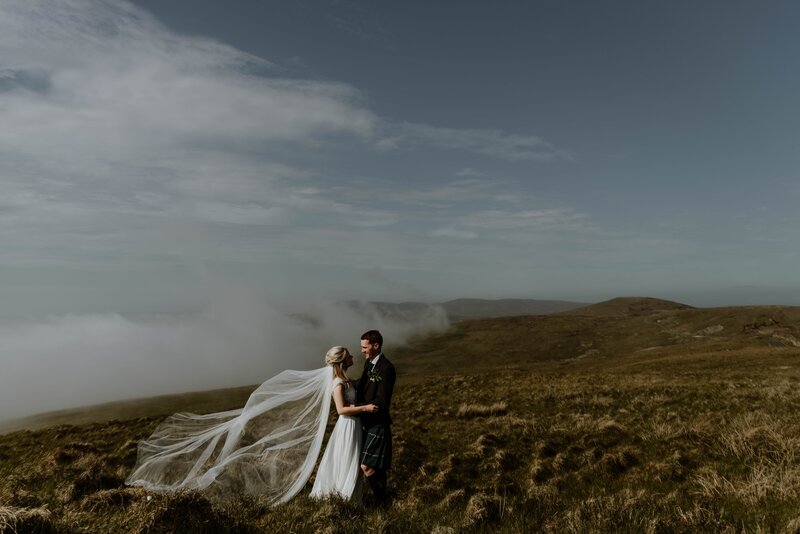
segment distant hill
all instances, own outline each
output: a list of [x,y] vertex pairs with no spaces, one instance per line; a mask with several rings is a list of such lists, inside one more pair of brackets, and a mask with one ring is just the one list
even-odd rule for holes
[[480,369],[494,373],[499,367],[524,369],[532,366],[541,371],[549,367],[594,372],[601,370],[665,368],[691,357],[705,365],[714,365],[720,355],[727,361],[735,354],[800,348],[800,307],[774,306],[750,306],[711,308],[695,308],[678,303],[650,298],[621,298],[561,313],[497,318],[455,323],[448,331],[430,335],[416,345],[393,350],[395,364],[409,377],[424,376],[455,369]]
[[462,298],[448,301],[440,304],[446,311],[451,321],[530,315],[539,315],[555,313],[585,307],[587,303],[556,300],[510,299],[503,299],[491,300]]
[[572,315],[579,315],[599,317],[622,316],[633,316],[650,315],[658,312],[693,309],[693,307],[685,304],[666,300],[648,297],[619,297],[598,303],[572,309],[567,312]]

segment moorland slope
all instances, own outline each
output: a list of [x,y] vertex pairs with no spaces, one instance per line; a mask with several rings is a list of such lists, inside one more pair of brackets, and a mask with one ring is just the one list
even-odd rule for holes
[[[262,532],[267,530],[338,532],[683,532],[800,532],[800,308],[776,307],[694,308],[652,299],[615,300],[561,314],[458,322],[444,333],[413,340],[408,347],[386,348],[400,372],[393,409],[395,420],[395,462],[391,478],[395,501],[387,511],[334,500],[320,504],[303,495],[275,509],[248,498],[221,507],[198,494],[156,495],[122,485],[135,459],[137,441],[150,433],[164,415],[181,408],[180,396],[171,397],[168,404],[141,401],[120,419],[82,424],[62,424],[34,431],[19,431],[0,436],[0,532],[26,531],[55,532]],[[239,404],[242,391],[208,393],[207,410],[225,409]],[[184,399],[187,406],[197,405],[203,396]]]

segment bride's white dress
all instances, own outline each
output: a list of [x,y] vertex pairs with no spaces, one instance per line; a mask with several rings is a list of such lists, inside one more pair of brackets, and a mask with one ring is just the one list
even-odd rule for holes
[[[320,464],[311,494],[312,497],[321,498],[336,494],[348,499],[359,499],[361,494],[360,457],[362,442],[362,430],[360,420],[357,416],[340,415],[331,434]],[[356,392],[354,387],[339,378],[335,378],[331,393],[343,383],[346,404],[351,405],[355,403]]]

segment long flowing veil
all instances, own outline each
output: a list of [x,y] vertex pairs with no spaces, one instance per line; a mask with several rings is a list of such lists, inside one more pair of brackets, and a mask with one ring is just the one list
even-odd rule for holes
[[253,392],[242,409],[203,415],[178,413],[166,419],[151,436],[139,443],[137,463],[125,483],[141,486],[154,491],[172,491],[180,489],[201,489],[213,499],[224,500],[240,495],[253,495],[266,499],[271,505],[287,501],[301,490],[310,477],[320,451],[329,415],[333,375],[331,368],[327,367],[309,371],[286,370],[266,381]]

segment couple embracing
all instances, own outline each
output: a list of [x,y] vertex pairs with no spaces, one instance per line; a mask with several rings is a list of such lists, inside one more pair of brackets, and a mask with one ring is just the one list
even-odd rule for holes
[[318,498],[336,494],[349,499],[360,499],[362,475],[373,495],[376,505],[383,506],[387,503],[387,473],[392,459],[392,445],[390,405],[396,376],[394,366],[382,353],[383,338],[378,330],[371,330],[361,335],[361,351],[365,358],[363,373],[355,384],[347,377],[346,370],[353,365],[353,357],[345,347],[334,347],[327,352],[325,360],[332,369],[333,376],[332,395],[339,417],[329,440],[317,473],[311,496]]
[[139,442],[137,462],[125,483],[157,492],[200,490],[210,499],[222,501],[249,495],[273,505],[286,502],[302,490],[311,477],[321,450],[329,418],[331,399],[335,403],[338,418],[320,463],[311,496],[317,498],[337,495],[347,499],[360,499],[364,482],[370,488],[377,506],[387,505],[387,472],[391,466],[392,440],[390,407],[396,374],[394,367],[382,352],[383,338],[377,330],[370,330],[361,336],[361,349],[366,361],[360,379],[354,383],[345,373],[353,364],[353,357],[345,347],[333,347],[325,355],[325,367],[308,371],[285,370],[262,383],[250,396],[243,408],[209,414],[177,413],[164,420],[149,437]]

